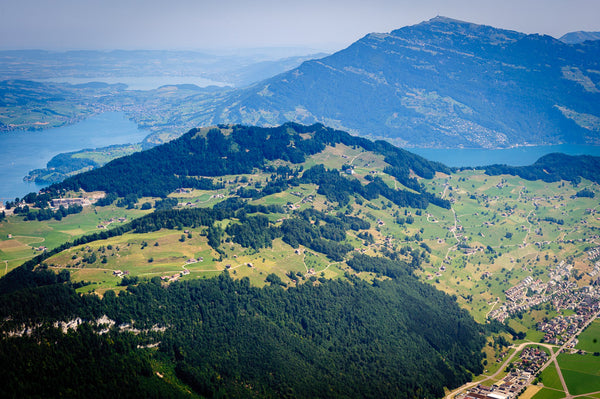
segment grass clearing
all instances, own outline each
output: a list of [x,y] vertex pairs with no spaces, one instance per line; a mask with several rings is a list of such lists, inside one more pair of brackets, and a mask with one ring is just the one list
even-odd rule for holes
[[564,392],[546,388],[543,388],[540,390],[531,398],[536,399],[558,399],[565,398],[566,396]]
[[600,356],[572,354],[561,353],[558,358],[558,362],[562,373],[570,393],[576,395],[578,395],[600,391]]
[[552,363],[542,371],[541,376],[542,383],[546,387],[562,390],[563,388],[554,363]]
[[576,346],[577,349],[581,349],[588,352],[600,352],[600,320],[596,318],[578,337],[579,342]]

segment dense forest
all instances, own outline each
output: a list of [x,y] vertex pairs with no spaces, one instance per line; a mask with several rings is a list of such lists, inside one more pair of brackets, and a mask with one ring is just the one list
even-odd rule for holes
[[[419,263],[353,254],[346,240],[349,230],[368,240],[370,223],[358,217],[309,209],[295,212],[277,225],[264,216],[285,211],[280,205],[250,205],[242,198],[230,198],[210,208],[159,210],[120,226],[85,236],[42,254],[0,279],[0,368],[0,374],[11,380],[0,387],[2,397],[35,396],[56,397],[103,396],[186,397],[186,388],[201,396],[308,397],[442,397],[444,387],[459,386],[481,371],[483,332],[468,313],[458,307],[455,299],[418,280],[411,272]],[[131,232],[140,234],[165,229],[204,227],[209,245],[218,250],[225,235],[244,247],[257,249],[271,245],[277,236],[293,247],[302,245],[327,255],[332,261],[345,261],[356,272],[370,271],[380,277],[369,283],[347,273],[343,280],[330,280],[316,277],[286,285],[274,274],[265,277],[265,288],[252,287],[247,279],[233,280],[226,272],[217,278],[162,284],[160,279],[127,281],[127,290],[117,295],[110,290],[102,297],[74,292],[81,282],[72,283],[67,269],[57,274],[46,266],[45,259],[67,248]],[[80,317],[85,324],[65,334],[55,328],[55,323]],[[157,364],[171,370],[178,383],[170,383],[153,373]],[[117,324],[110,329],[96,325],[94,321],[105,315]],[[64,383],[45,388],[59,372]],[[138,332],[134,333],[118,328],[128,324]],[[229,220],[224,231],[218,225],[221,220]],[[101,385],[89,393],[94,380]],[[31,333],[13,335],[8,332],[27,331]],[[119,395],[119,386],[129,391]]]
[[586,155],[572,156],[560,153],[552,153],[539,158],[535,163],[529,166],[522,166],[518,167],[503,165],[494,165],[483,167],[485,173],[492,176],[503,174],[507,174],[521,177],[527,180],[542,180],[548,182],[556,182],[562,180],[570,181],[574,183],[578,183],[583,178],[600,184],[600,157]]
[[411,170],[419,176],[426,178],[432,177],[436,171],[449,172],[448,168],[441,164],[430,161],[383,141],[374,142],[317,124],[310,126],[289,123],[273,128],[264,128],[236,125],[210,129],[204,134],[200,129],[193,129],[176,140],[160,146],[111,161],[103,167],[71,177],[48,188],[49,192],[83,189],[87,191],[101,190],[124,197],[128,194],[163,197],[180,187],[213,189],[212,180],[198,177],[213,177],[236,174],[251,173],[255,168],[269,171],[268,161],[283,160],[295,164],[303,163],[307,157],[323,151],[327,145],[345,144],[383,155],[386,162],[391,165],[390,172],[403,184],[418,191],[423,190],[416,179],[410,177]]
[[[3,332],[22,325],[36,326],[31,335],[4,337],[0,342],[0,372],[5,382],[0,387],[1,396],[90,397],[107,395],[157,397],[187,396],[152,375],[151,361],[172,364],[177,377],[202,396],[309,397],[442,397],[444,386],[453,387],[470,380],[469,371],[481,373],[482,332],[466,311],[460,309],[454,299],[419,281],[404,269],[401,278],[368,283],[358,279],[310,281],[284,290],[279,284],[258,288],[252,287],[247,279],[234,280],[226,273],[217,278],[161,285],[159,278],[131,287],[118,296],[110,291],[102,297],[76,294],[65,273],[62,280],[53,281],[35,276],[45,270],[28,271],[22,278],[33,280],[29,288],[0,295],[0,313]],[[100,335],[100,327],[83,325],[65,335],[52,327],[52,321],[79,317],[91,322],[104,315],[120,325],[131,322],[138,331],[137,335],[114,328]],[[361,268],[377,270],[382,260],[361,256]],[[139,348],[157,343],[156,350]],[[393,266],[401,271],[407,266],[399,263]],[[53,383],[59,373],[61,383]]]

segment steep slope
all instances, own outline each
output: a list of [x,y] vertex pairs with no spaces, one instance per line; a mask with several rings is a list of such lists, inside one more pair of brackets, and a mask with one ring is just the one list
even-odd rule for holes
[[235,92],[204,116],[203,123],[237,122],[249,124],[274,125],[289,120],[305,123],[319,122],[371,137],[385,138],[403,146],[456,147],[501,147],[529,144],[574,143],[598,143],[600,129],[597,123],[600,117],[600,73],[594,72],[600,70],[600,41],[569,45],[548,36],[531,35],[462,22],[440,16],[420,24],[399,29],[386,34],[369,34],[347,48],[328,57],[303,63],[300,67],[260,83],[248,89]]

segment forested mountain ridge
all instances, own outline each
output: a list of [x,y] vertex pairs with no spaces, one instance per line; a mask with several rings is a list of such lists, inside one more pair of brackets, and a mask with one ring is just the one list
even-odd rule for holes
[[[61,183],[51,186],[48,190],[77,190],[81,188],[87,191],[99,190],[120,195],[135,194],[139,196],[165,196],[179,187],[210,188],[215,184],[207,179],[190,177],[211,177],[247,173],[251,173],[255,168],[266,170],[268,161],[280,160],[296,164],[304,162],[308,156],[322,152],[328,146],[339,144],[358,147],[385,157],[389,173],[407,187],[420,192],[424,197],[432,198],[429,193],[425,193],[411,173],[424,178],[432,178],[436,171],[449,173],[450,169],[439,163],[430,161],[382,141],[374,142],[317,124],[310,126],[288,123],[275,128],[264,128],[239,125],[225,126],[218,128],[194,129],[176,140],[149,150],[114,160],[101,168],[71,177]],[[320,179],[319,174],[312,173],[312,179]]]
[[483,167],[488,175],[497,175],[506,174],[521,177],[528,180],[542,180],[548,182],[555,182],[563,180],[579,183],[582,178],[587,179],[593,182],[600,183],[600,158],[586,155],[574,156],[558,153],[552,153],[539,158],[536,162],[531,165],[523,167],[518,167],[503,165],[492,165]]
[[527,144],[598,143],[600,112],[600,75],[594,72],[599,70],[600,41],[592,41],[570,45],[548,36],[531,35],[439,17],[383,34],[369,34],[345,49],[325,58],[305,62],[300,67],[267,80],[248,89],[233,92],[204,115],[204,124],[227,122],[262,125],[276,125],[289,120],[305,123],[318,122],[369,137],[382,138],[403,146],[496,148]]

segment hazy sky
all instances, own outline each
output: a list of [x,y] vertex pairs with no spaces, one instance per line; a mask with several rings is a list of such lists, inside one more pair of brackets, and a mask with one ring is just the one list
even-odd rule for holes
[[0,0],[0,49],[209,49],[247,47],[297,46],[326,50],[338,50],[370,32],[387,32],[403,26],[415,24],[438,15],[529,33],[543,33],[558,37],[567,32],[577,30],[600,31],[600,0],[299,0],[295,1],[281,0]]

